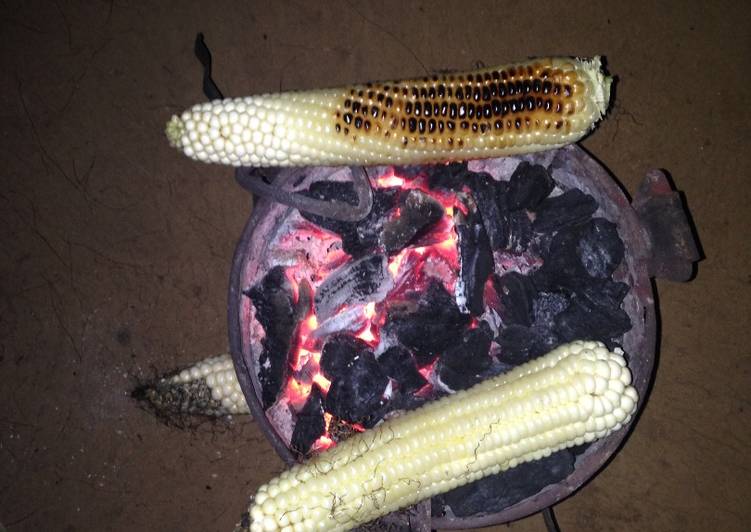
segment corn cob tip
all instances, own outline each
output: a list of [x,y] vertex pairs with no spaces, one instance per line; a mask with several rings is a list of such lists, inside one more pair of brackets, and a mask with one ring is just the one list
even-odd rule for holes
[[184,123],[177,115],[173,115],[167,124],[165,130],[166,135],[171,147],[180,148],[182,147],[182,141],[181,139],[185,131],[185,127]]
[[593,102],[596,106],[600,116],[595,119],[595,122],[602,118],[606,113],[610,103],[611,89],[613,78],[605,73],[603,67],[601,56],[595,56],[590,59],[582,58],[578,59],[582,71],[587,78],[591,81],[590,85],[593,91],[592,98]]

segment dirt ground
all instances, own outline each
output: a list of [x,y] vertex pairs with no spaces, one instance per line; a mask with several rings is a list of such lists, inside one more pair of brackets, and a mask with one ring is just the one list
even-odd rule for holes
[[[288,1],[50,2],[0,1],[0,110],[0,231],[0,531],[230,531],[254,489],[284,467],[251,419],[185,431],[165,426],[136,406],[127,393],[139,381],[227,349],[226,296],[231,254],[251,207],[248,195],[234,183],[230,169],[194,163],[169,147],[162,130],[170,115],[202,100],[200,68],[191,51],[196,31],[203,31],[214,54],[215,78],[227,95],[310,88],[377,79],[406,77],[548,54],[606,55],[610,71],[619,77],[615,107],[596,132],[583,142],[633,193],[649,168],[666,168],[686,197],[706,255],[690,284],[658,283],[662,338],[655,388],[631,439],[610,466],[580,492],[555,508],[563,530],[748,530],[751,513],[750,405],[751,277],[749,158],[751,39],[742,2],[583,2],[319,2]],[[542,517],[536,515],[509,526],[514,531],[542,531]]]

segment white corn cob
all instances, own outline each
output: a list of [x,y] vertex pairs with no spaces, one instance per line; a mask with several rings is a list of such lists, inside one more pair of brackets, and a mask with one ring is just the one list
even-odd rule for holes
[[171,377],[170,381],[175,384],[186,384],[203,379],[211,391],[211,395],[214,400],[221,403],[222,407],[230,414],[249,414],[249,408],[239,384],[230,355],[221,355],[216,357],[207,358],[191,367],[185,369]]
[[170,143],[194,159],[237,166],[369,165],[380,164],[417,164],[504,156],[556,148],[576,141],[588,133],[605,113],[609,103],[611,78],[602,73],[600,57],[591,59],[543,58],[510,65],[401,81],[371,83],[334,89],[288,92],[214,101],[197,105],[170,120],[165,131]]
[[251,531],[338,531],[347,530],[403,507],[491,474],[495,474],[527,461],[539,459],[555,451],[606,436],[628,422],[636,408],[637,394],[621,351],[610,352],[600,342],[575,342],[563,346],[510,372],[386,422],[373,429],[350,438],[306,463],[293,467],[259,489],[250,506]]

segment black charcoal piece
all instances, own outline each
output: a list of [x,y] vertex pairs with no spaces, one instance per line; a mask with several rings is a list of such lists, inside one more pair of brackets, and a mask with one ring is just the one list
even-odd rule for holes
[[535,209],[535,219],[533,223],[533,229],[538,232],[552,232],[567,226],[585,223],[594,213],[599,208],[594,198],[578,189],[571,189],[558,196],[545,198]]
[[496,181],[488,173],[475,173],[468,181],[475,202],[479,211],[492,249],[505,249],[508,244],[508,213],[505,203],[499,204],[498,197],[504,193],[499,189],[508,187],[506,182],[501,183]]
[[405,247],[418,236],[424,234],[443,217],[444,210],[440,203],[428,195],[418,190],[410,190],[400,198],[399,207],[399,215],[389,220],[383,224],[382,240],[385,250],[390,255],[396,253]]
[[448,164],[432,166],[429,171],[429,177],[428,182],[430,188],[453,190],[457,191],[462,189],[467,183],[467,178],[471,173],[468,169],[466,163],[457,162]]
[[413,179],[423,174],[427,171],[430,172],[431,167],[424,165],[403,165],[401,166],[394,166],[394,175],[400,177],[409,179]]
[[492,334],[486,323],[482,322],[480,327],[465,332],[460,343],[450,347],[440,356],[437,369],[440,380],[451,389],[455,391],[467,389],[481,380],[481,374],[490,367],[492,361],[489,355]]
[[471,216],[465,220],[461,214],[455,217],[455,230],[458,237],[459,261],[461,286],[461,294],[463,298],[463,307],[472,314],[478,316],[484,312],[484,303],[483,296],[485,283],[494,267],[493,257],[487,234],[479,216]]
[[550,330],[526,327],[518,325],[511,325],[502,329],[499,336],[496,340],[501,349],[499,360],[504,363],[516,366],[547,353],[558,344],[558,337]]
[[315,441],[324,434],[326,426],[324,415],[323,399],[321,391],[317,384],[314,384],[304,406],[297,416],[292,436],[291,443],[292,448],[304,455],[306,455]]
[[584,268],[591,277],[602,279],[611,276],[624,257],[624,245],[618,234],[616,224],[601,218],[595,218],[582,227],[576,251]]
[[428,382],[418,370],[415,360],[410,351],[402,346],[397,345],[389,348],[379,356],[378,361],[387,376],[395,380],[398,384],[400,392],[405,393],[409,393],[417,390],[423,387]]
[[564,343],[578,339],[585,340],[599,340],[604,341],[621,336],[631,328],[631,322],[629,316],[623,309],[610,306],[598,305],[583,297],[575,296],[564,311],[555,318],[555,332]]
[[533,307],[537,292],[531,278],[514,271],[507,273],[500,277],[494,276],[494,286],[500,298],[501,307],[498,311],[505,325],[514,324],[530,327],[534,317]]
[[591,278],[582,264],[577,252],[577,248],[583,230],[581,226],[572,226],[563,228],[555,234],[546,252],[543,256],[543,266],[533,274],[533,280],[537,288],[541,291],[556,291],[562,289],[568,292],[572,292],[588,283]]
[[540,165],[532,165],[526,161],[520,163],[510,178],[507,199],[509,209],[513,211],[515,210],[526,209],[532,210],[540,204],[552,191],[555,185],[554,181],[546,169]]
[[[370,212],[363,220],[356,222],[344,222],[321,217],[307,213],[301,213],[303,217],[321,227],[337,234],[341,237],[343,250],[355,258],[361,257],[367,252],[375,249],[379,243],[384,224],[388,218],[388,213],[396,206],[396,200],[400,190],[395,188],[375,189],[373,195],[373,206]],[[329,182],[317,182],[312,184],[306,195],[312,195],[317,199],[337,199],[356,204],[357,198],[351,183]]]
[[395,305],[389,310],[384,328],[387,332],[395,334],[400,343],[411,350],[421,367],[427,364],[460,338],[463,330],[470,322],[470,315],[461,313],[452,295],[447,292],[439,280],[432,278],[424,294],[413,294],[417,301],[411,300],[402,305]]
[[381,300],[393,287],[393,279],[388,270],[387,256],[380,254],[367,256],[347,263],[329,275],[317,289],[314,300],[316,314],[319,321],[323,322],[337,312],[342,306]]
[[532,223],[527,212],[523,210],[510,212],[505,220],[508,225],[507,232],[508,236],[506,249],[516,254],[520,254],[528,249],[533,234],[532,227]]
[[567,308],[569,301],[569,297],[560,293],[540,292],[533,302],[533,322],[535,327],[540,328],[553,329],[555,317]]
[[335,416],[350,422],[360,422],[368,418],[373,411],[382,407],[385,401],[383,397],[389,379],[383,371],[371,351],[366,351],[357,356],[352,362],[347,372],[343,375],[334,379],[331,383],[326,399],[326,410]]
[[499,474],[493,475],[455,489],[432,499],[432,515],[444,516],[444,507],[448,506],[456,517],[467,517],[482,513],[494,513],[499,512],[537,493],[547,486],[559,482],[569,476],[574,471],[574,455],[568,450],[562,450],[542,459],[526,462]]
[[621,282],[617,282],[610,279],[598,279],[592,281],[578,291],[578,295],[587,300],[596,307],[605,308],[616,309],[620,308],[622,302],[629,290],[629,286],[625,283]]
[[286,380],[289,368],[288,355],[296,326],[294,297],[291,285],[286,277],[283,267],[278,266],[271,269],[258,284],[243,292],[252,301],[256,311],[255,315],[265,332],[265,338],[261,341],[263,348],[259,360],[258,378],[262,389],[262,401],[264,408],[268,408],[275,402]]
[[325,377],[330,380],[346,376],[358,356],[370,351],[370,346],[362,340],[353,336],[346,334],[336,334],[329,338],[324,345],[320,360],[320,367]]

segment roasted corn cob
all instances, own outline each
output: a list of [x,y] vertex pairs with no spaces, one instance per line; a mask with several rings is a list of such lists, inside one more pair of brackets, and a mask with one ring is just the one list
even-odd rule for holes
[[510,372],[391,420],[341,443],[307,463],[295,466],[259,489],[250,505],[251,531],[343,531],[434,495],[565,448],[603,437],[627,424],[636,408],[637,392],[630,386],[631,376],[620,350],[611,353],[600,342],[575,342],[563,346]]
[[591,60],[562,58],[537,59],[505,66],[451,74],[435,75],[412,80],[374,83],[334,89],[288,92],[214,101],[197,105],[170,120],[165,131],[170,143],[194,159],[237,166],[369,165],[378,164],[416,164],[503,156],[555,148],[574,142],[584,136],[605,113],[609,103],[611,78],[602,73],[600,57]]
[[220,404],[226,412],[232,414],[249,414],[249,408],[239,384],[230,354],[208,358],[172,376],[169,380],[171,384],[186,384],[197,381],[203,380],[210,390],[212,399]]

